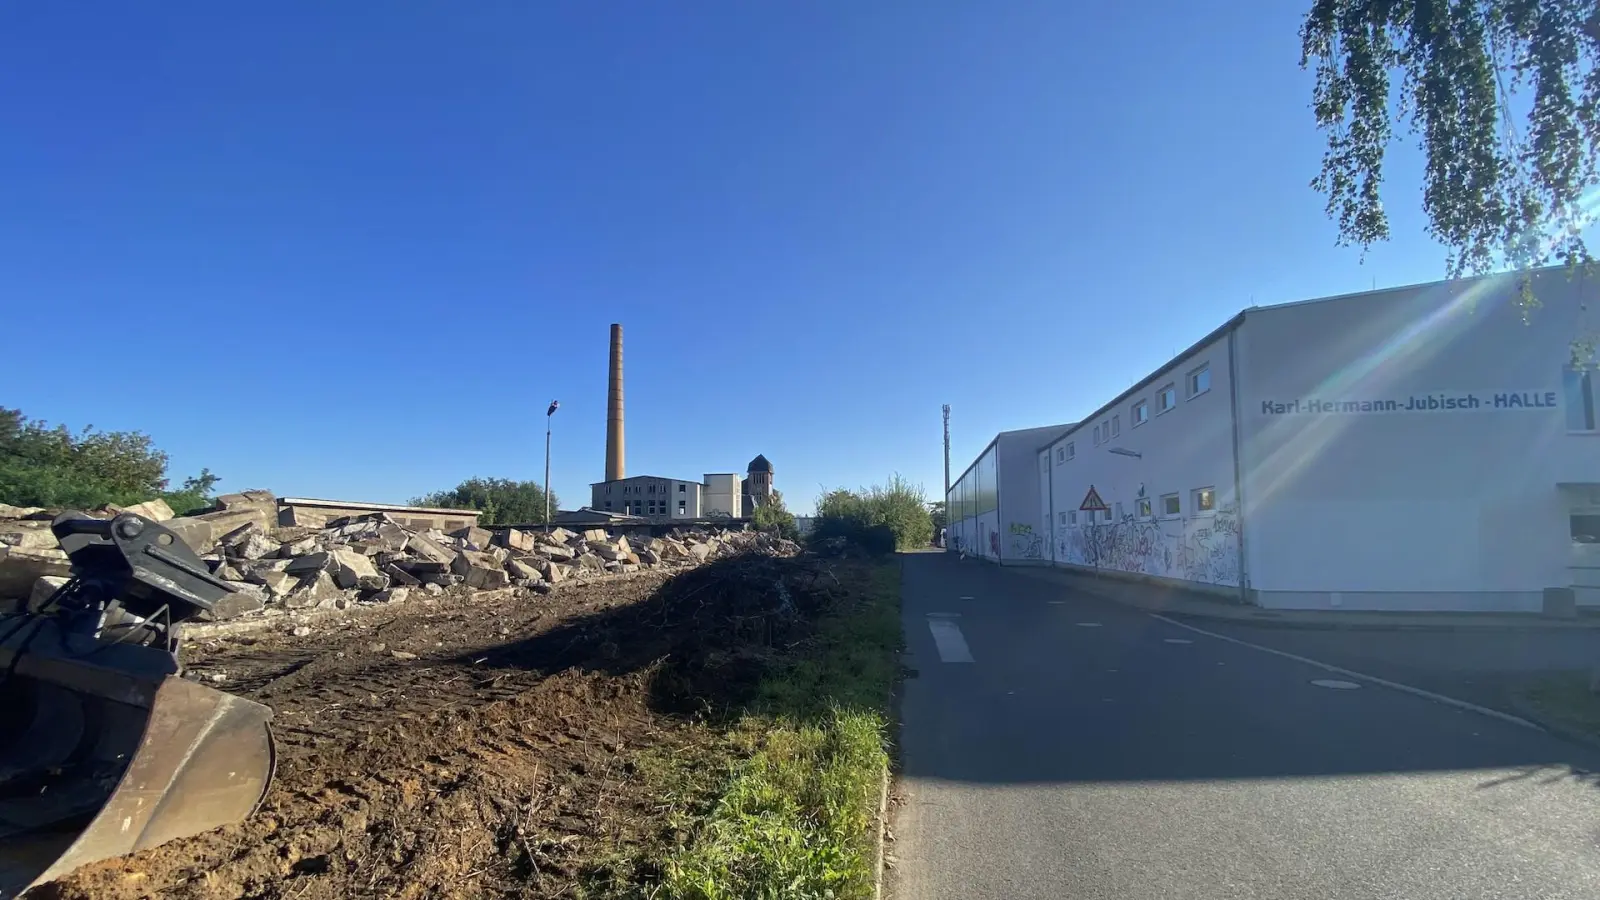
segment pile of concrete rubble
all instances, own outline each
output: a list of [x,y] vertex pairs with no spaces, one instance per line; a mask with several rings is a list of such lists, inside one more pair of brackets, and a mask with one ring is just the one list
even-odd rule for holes
[[[470,527],[449,533],[413,530],[382,513],[336,519],[320,525],[279,525],[276,497],[261,490],[223,496],[210,512],[177,518],[160,500],[124,509],[162,522],[200,554],[214,573],[236,590],[215,611],[216,618],[405,601],[414,592],[438,594],[455,587],[480,590],[524,589],[541,593],[564,581],[637,571],[647,567],[684,568],[721,556],[753,550],[789,556],[799,548],[765,533],[729,530],[675,529],[660,537],[624,537],[599,529],[575,532],[560,528],[532,531]],[[36,607],[68,579],[69,564],[48,526],[58,511],[0,505],[0,606],[25,600]],[[120,510],[108,506],[90,514],[110,517]]]

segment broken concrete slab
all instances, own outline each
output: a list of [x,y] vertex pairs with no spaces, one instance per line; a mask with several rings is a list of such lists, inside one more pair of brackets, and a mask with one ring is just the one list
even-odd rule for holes
[[566,580],[571,575],[571,567],[552,561],[545,561],[538,566],[545,581],[554,584]]
[[383,567],[382,572],[390,577],[392,584],[414,587],[421,585],[421,581],[409,572],[394,563],[389,563]]
[[334,580],[331,574],[321,569],[302,577],[299,584],[292,589],[284,601],[284,606],[291,609],[301,609],[314,607],[328,600],[342,599],[345,595]]
[[267,571],[255,574],[258,580],[251,581],[264,587],[272,599],[281,599],[291,593],[300,582],[300,578],[283,571]]
[[251,525],[252,530],[240,540],[236,541],[230,548],[235,557],[247,560],[256,560],[275,555],[280,549],[280,544]]
[[528,581],[543,581],[543,575],[532,560],[525,561],[513,558],[505,562],[505,570],[513,578]]
[[389,579],[378,572],[368,557],[354,550],[347,548],[337,548],[330,551],[331,561],[331,571],[337,584],[343,589],[382,590],[389,586]]
[[500,568],[496,560],[488,553],[467,550],[460,552],[452,566],[452,572],[463,578],[468,586],[480,589],[495,589],[505,587],[509,582],[506,572]]
[[469,549],[484,550],[491,546],[493,539],[493,533],[483,528],[475,526],[469,526],[449,533],[448,534],[473,546]]
[[620,550],[617,545],[606,541],[586,541],[585,546],[588,552],[598,556],[603,560],[610,562],[618,560],[625,551]]
[[603,529],[590,529],[582,532],[582,537],[585,542],[605,542],[609,540],[609,535],[607,531]]
[[218,600],[213,606],[212,615],[215,619],[225,620],[263,609],[268,601],[267,591],[263,586],[252,584],[236,585],[235,591]]
[[533,533],[516,529],[505,529],[494,533],[494,543],[498,546],[511,550],[527,553],[532,551],[536,543]]
[[291,574],[300,575],[321,571],[330,571],[334,565],[333,551],[318,551],[299,557],[291,561],[284,571]]
[[709,543],[696,543],[688,546],[688,554],[694,558],[696,562],[704,562],[711,553],[713,548]]
[[36,612],[43,609],[55,592],[70,581],[69,576],[51,575],[39,576],[32,586],[27,605],[27,609]]
[[136,514],[157,522],[164,522],[173,518],[175,514],[168,504],[162,499],[158,498],[146,502],[129,506],[123,508],[122,512]]
[[564,545],[553,545],[545,544],[537,547],[535,551],[538,555],[557,560],[570,560],[578,556],[578,550]]
[[57,548],[28,548],[0,546],[0,598],[24,598],[29,596],[37,579],[45,575],[70,577],[70,563],[65,552]]
[[605,561],[595,554],[591,553],[585,553],[578,556],[575,561],[578,568],[588,571],[598,571],[604,568]]
[[272,521],[262,509],[247,506],[231,510],[226,509],[194,516],[179,517],[166,521],[164,525],[198,553],[212,546],[216,538],[253,522],[265,528]]
[[371,598],[371,602],[397,604],[406,602],[410,593],[410,588],[402,586],[387,589],[374,594]]
[[29,549],[42,549],[58,547],[58,540],[50,529],[48,522],[16,522],[0,528],[0,544],[8,546]]
[[0,519],[26,519],[46,511],[42,507],[23,507],[0,503]]
[[407,547],[410,551],[422,559],[447,565],[452,564],[456,557],[456,552],[446,548],[428,536],[421,534],[412,534],[408,540]]
[[319,539],[315,536],[307,536],[284,544],[280,547],[279,556],[285,558],[295,558],[316,552],[319,548]]

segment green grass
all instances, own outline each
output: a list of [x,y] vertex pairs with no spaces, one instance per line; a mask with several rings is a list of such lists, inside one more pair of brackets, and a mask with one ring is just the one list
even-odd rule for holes
[[662,883],[652,896],[668,900],[796,900],[870,897],[875,873],[875,824],[881,776],[887,764],[888,708],[900,646],[898,564],[860,566],[840,578],[864,578],[855,606],[820,622],[816,635],[790,662],[761,682],[757,703],[731,727],[726,744],[730,758],[723,784],[716,798],[691,826],[691,836],[662,862]]
[[1600,696],[1589,690],[1589,672],[1567,671],[1543,675],[1517,690],[1520,696],[1545,718],[1564,727],[1600,738]]

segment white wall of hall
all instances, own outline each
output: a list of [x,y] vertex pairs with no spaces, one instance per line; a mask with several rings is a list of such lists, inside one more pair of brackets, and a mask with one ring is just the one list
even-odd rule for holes
[[[1042,529],[1041,503],[1048,504],[1048,497],[1041,496],[1039,458],[1041,445],[1066,430],[1070,426],[1059,425],[1002,432],[996,438],[996,455],[999,495],[997,529],[999,560],[1004,565],[1041,565],[1049,563],[1050,532]],[[1048,481],[1048,471],[1043,474]]]
[[[1249,311],[1237,332],[1242,471],[1249,578],[1261,605],[1280,608],[1538,610],[1543,587],[1575,584],[1577,547],[1569,530],[1574,490],[1557,485],[1600,484],[1600,433],[1570,433],[1563,377],[1573,340],[1600,323],[1582,321],[1578,301],[1600,307],[1600,284],[1549,271],[1537,275],[1532,286],[1542,305],[1524,322],[1516,303],[1514,278],[1457,281]],[[1600,603],[1599,588],[1580,597],[1580,602]]]
[[[1050,444],[1051,547],[1057,565],[1092,567],[1179,580],[1231,590],[1241,585],[1240,530],[1234,466],[1229,337],[1225,331],[1164,367],[1151,381]],[[1097,516],[1079,510],[1092,486],[1111,511]],[[1189,377],[1203,373],[1199,390],[1190,390]],[[1163,410],[1162,392],[1171,390],[1171,407]],[[1147,419],[1137,422],[1137,407],[1146,403]],[[1200,491],[1209,491],[1209,508],[1201,508]],[[1175,500],[1176,512],[1162,505],[1169,498]]]

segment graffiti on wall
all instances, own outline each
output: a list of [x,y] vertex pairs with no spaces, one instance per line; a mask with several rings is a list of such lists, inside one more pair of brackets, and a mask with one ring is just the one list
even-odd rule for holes
[[1044,543],[1042,535],[1036,532],[1032,525],[1013,521],[1009,526],[1009,557],[1019,559],[1042,559]]
[[1236,505],[1224,504],[1210,515],[1160,521],[1128,515],[1117,521],[1063,528],[1057,534],[1057,559],[1074,564],[1230,586],[1239,585],[1239,525]]

